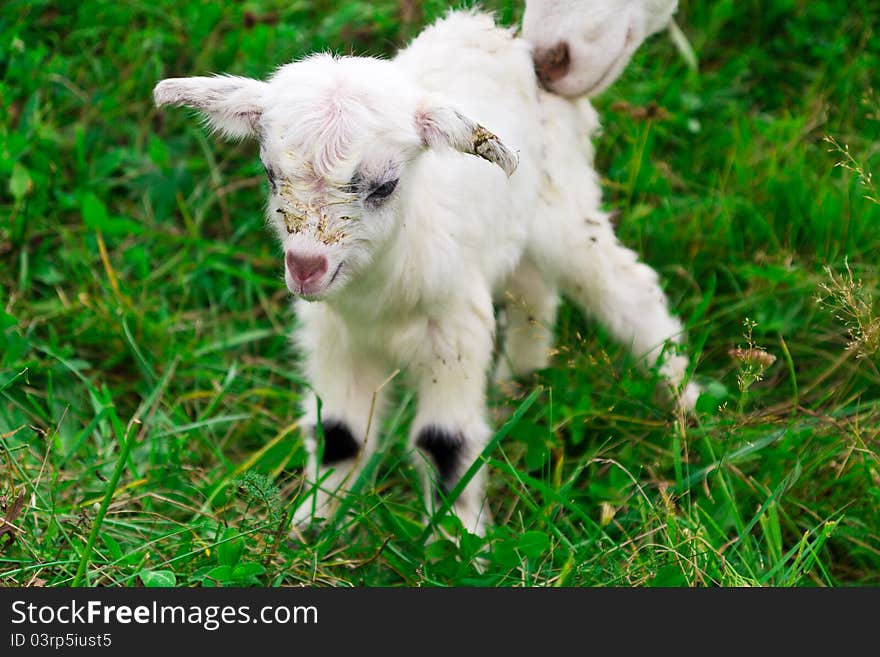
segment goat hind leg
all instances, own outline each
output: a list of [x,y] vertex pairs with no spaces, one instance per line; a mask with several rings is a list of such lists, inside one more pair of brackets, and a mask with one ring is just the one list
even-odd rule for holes
[[503,384],[518,376],[522,376],[547,366],[552,348],[556,315],[559,303],[558,290],[545,278],[543,272],[526,256],[516,268],[507,283],[504,300],[506,305],[507,323],[502,350],[494,378],[497,383]]
[[572,226],[566,238],[558,243],[563,247],[555,260],[563,293],[574,301],[588,314],[596,318],[619,341],[630,348],[633,354],[649,367],[659,362],[659,371],[673,390],[678,405],[685,410],[693,409],[701,389],[691,381],[682,387],[690,360],[676,349],[683,341],[684,333],[681,321],[670,313],[666,296],[660,286],[656,270],[638,260],[636,253],[619,242],[607,222],[588,221],[584,224]]

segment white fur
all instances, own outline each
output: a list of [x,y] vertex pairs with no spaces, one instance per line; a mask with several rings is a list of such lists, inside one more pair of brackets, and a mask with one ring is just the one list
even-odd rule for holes
[[[311,389],[303,408],[310,452],[309,477],[320,484],[295,515],[298,524],[329,513],[375,449],[385,405],[383,382],[398,368],[418,395],[418,410],[410,432],[413,446],[437,427],[459,447],[449,486],[476,458],[492,434],[485,404],[495,331],[494,300],[510,307],[506,346],[495,378],[522,374],[547,365],[559,292],[564,292],[650,366],[682,340],[682,326],[669,312],[656,273],[616,240],[607,214],[600,209],[601,194],[589,138],[599,124],[588,102],[575,104],[538,89],[528,44],[480,13],[456,12],[426,30],[392,61],[320,55],[282,67],[267,83],[247,82],[249,115],[257,98],[263,109],[252,122],[264,162],[276,178],[267,213],[286,252],[326,257],[328,271],[307,298],[296,301],[296,340]],[[205,101],[212,77],[160,83],[155,94],[160,104],[190,97],[219,129],[238,134],[242,121],[223,98],[216,113]],[[314,431],[318,416],[318,396],[323,422],[343,423],[362,446],[359,455],[327,467],[318,464]],[[482,531],[488,518],[484,497],[485,474],[482,469],[453,507],[469,531]],[[682,387],[688,359],[671,353],[660,367],[675,389]],[[381,204],[370,200],[372,190],[397,177],[397,188]],[[413,449],[427,481],[434,477],[430,450]],[[679,400],[691,407],[698,389],[689,383]],[[478,124],[495,134],[473,132]],[[288,271],[287,285],[298,291]],[[426,486],[429,506],[435,498]]]
[[618,78],[636,50],[646,38],[666,27],[677,7],[677,0],[527,0],[523,21],[523,37],[534,45],[538,53],[551,49],[562,43],[567,44],[570,57],[570,68],[564,76],[546,84],[550,90],[567,96],[596,95],[606,88]]

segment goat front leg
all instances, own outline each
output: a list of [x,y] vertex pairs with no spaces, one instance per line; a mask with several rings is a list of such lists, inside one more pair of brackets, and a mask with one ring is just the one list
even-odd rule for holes
[[[415,462],[422,472],[428,510],[437,508],[479,456],[492,434],[487,420],[486,397],[487,374],[491,359],[494,330],[494,318],[490,299],[487,293],[477,301],[463,302],[426,321],[411,372],[415,378],[418,394],[418,410],[412,427],[410,440],[415,449]],[[467,531],[482,535],[491,518],[485,499],[485,469],[481,468],[469,482],[451,507]]]
[[[328,518],[334,513],[341,499],[353,485],[364,466],[375,451],[384,402],[382,386],[388,375],[384,366],[369,356],[352,349],[346,328],[330,310],[309,307],[298,312],[302,324],[295,337],[304,354],[304,372],[312,388],[304,400],[301,424],[308,454],[305,478],[313,488],[304,497],[293,518],[295,530],[306,526],[318,518]],[[318,441],[318,399],[321,399],[320,420],[324,441]]]

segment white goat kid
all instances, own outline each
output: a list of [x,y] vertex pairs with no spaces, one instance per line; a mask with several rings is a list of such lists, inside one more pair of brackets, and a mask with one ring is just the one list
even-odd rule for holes
[[[560,288],[650,365],[664,355],[661,370],[675,389],[682,385],[688,359],[663,350],[681,340],[681,324],[670,315],[655,272],[619,243],[600,204],[600,190],[588,137],[597,125],[594,111],[538,90],[529,46],[483,14],[459,11],[427,29],[393,60],[318,55],[280,68],[267,82],[231,77],[164,79],[155,89],[156,103],[200,109],[214,128],[234,137],[256,136],[271,188],[267,215],[284,248],[286,285],[298,299],[296,339],[312,391],[302,406],[310,454],[309,475],[317,488],[295,514],[298,525],[329,515],[375,449],[383,414],[384,382],[400,368],[419,396],[410,440],[425,475],[428,507],[438,498],[431,491],[449,491],[482,451],[491,435],[486,406],[486,386],[492,358],[495,324],[492,301],[512,298],[505,354],[497,374],[501,379],[546,366]],[[469,531],[482,532],[488,519],[481,468],[452,507]],[[697,390],[689,384],[679,402],[691,407]],[[315,438],[320,399],[324,444]]]
[[596,95],[615,81],[625,68],[633,54],[645,39],[668,25],[677,7],[677,0],[527,0],[523,21],[523,37],[535,46],[535,65],[541,81],[548,90],[568,96]]

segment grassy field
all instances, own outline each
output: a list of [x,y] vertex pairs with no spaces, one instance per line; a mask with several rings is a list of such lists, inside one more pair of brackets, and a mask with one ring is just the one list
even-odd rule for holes
[[[253,145],[214,142],[185,111],[158,112],[151,104],[151,87],[164,76],[227,72],[262,77],[279,64],[317,50],[388,54],[446,9],[448,2],[347,1],[343,2],[63,2],[6,0],[0,12],[0,503],[0,584],[11,585],[673,585],[880,585],[880,270],[880,194],[869,173],[880,169],[880,38],[876,0],[683,1],[677,20],[700,60],[693,72],[665,34],[646,43],[621,80],[596,101],[605,125],[596,147],[608,206],[619,211],[619,236],[659,270],[674,308],[687,322],[697,379],[707,388],[694,419],[675,417],[620,347],[567,306],[560,317],[555,365],[529,381],[515,400],[492,392],[494,409],[513,414],[489,459],[494,527],[484,539],[426,541],[415,477],[404,443],[414,398],[400,390],[387,425],[385,444],[344,513],[302,545],[286,541],[286,519],[300,491],[304,449],[295,421],[302,388],[287,335],[292,318],[276,243],[261,216],[267,186]],[[519,21],[522,2],[488,2],[508,24]]]

